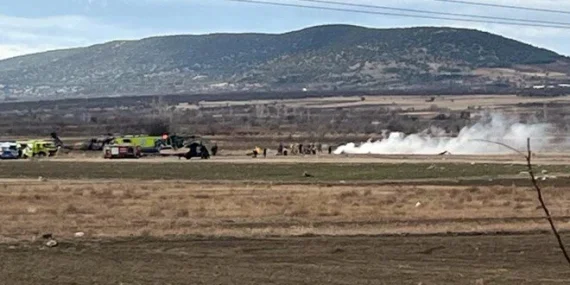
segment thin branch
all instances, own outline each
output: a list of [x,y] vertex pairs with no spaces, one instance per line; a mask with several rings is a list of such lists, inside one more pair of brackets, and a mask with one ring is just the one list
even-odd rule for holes
[[527,147],[528,155],[526,156],[527,162],[528,171],[531,178],[532,183],[537,193],[537,196],[542,208],[544,211],[549,223],[553,233],[558,241],[558,244],[568,264],[570,264],[570,257],[567,252],[563,242],[559,233],[555,225],[549,210],[546,205],[543,198],[542,194],[542,190],[538,184],[532,167],[531,158],[532,154],[530,144],[530,138],[527,138]]
[[557,240],[559,246],[568,264],[570,264],[570,258],[560,235],[554,223],[553,219],[549,210],[546,204],[543,199],[542,190],[539,185],[533,170],[532,163],[532,154],[530,142],[530,138],[527,138],[527,152],[526,154],[508,145],[503,143],[486,140],[475,140],[494,144],[502,146],[507,148],[516,152],[525,158],[528,171],[532,184],[537,193],[537,196],[541,206],[550,225],[552,231]]
[[485,142],[495,144],[509,149],[519,154],[526,159],[527,157],[525,153],[515,148],[504,143],[498,142],[482,139],[473,139],[470,141],[474,141]]

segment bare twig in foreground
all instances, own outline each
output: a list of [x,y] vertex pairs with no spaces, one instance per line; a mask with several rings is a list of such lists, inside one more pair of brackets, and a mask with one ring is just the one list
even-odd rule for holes
[[503,143],[485,140],[475,140],[496,144],[505,147],[516,152],[524,157],[527,163],[528,172],[530,176],[531,182],[535,190],[536,190],[538,199],[549,223],[552,231],[557,240],[559,246],[568,264],[570,264],[570,257],[568,254],[564,244],[558,231],[555,225],[549,210],[545,203],[543,198],[542,191],[535,176],[534,171],[532,165],[532,153],[530,143],[530,138],[527,138],[527,152],[526,154],[518,150],[513,147]]

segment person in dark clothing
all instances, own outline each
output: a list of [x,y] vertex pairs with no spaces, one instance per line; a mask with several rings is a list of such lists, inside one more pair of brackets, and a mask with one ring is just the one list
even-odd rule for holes
[[303,144],[299,144],[298,148],[299,154],[300,155],[304,154],[303,153]]
[[283,143],[280,143],[278,147],[278,155],[283,155],[283,152],[284,148]]
[[263,150],[263,155],[265,159],[267,156],[267,150],[265,147]]
[[218,149],[218,148],[217,144],[214,144],[211,149],[212,156],[216,156]]
[[332,146],[329,146],[328,149],[328,153],[329,155],[332,154]]

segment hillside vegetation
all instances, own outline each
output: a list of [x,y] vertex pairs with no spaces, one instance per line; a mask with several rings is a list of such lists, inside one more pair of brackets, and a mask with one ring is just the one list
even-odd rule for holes
[[83,48],[54,51],[18,57],[0,61],[0,95],[15,97],[63,97],[89,95],[190,93],[195,92],[295,90],[381,90],[414,88],[419,89],[440,86],[467,86],[471,88],[485,88],[491,86],[515,87],[545,80],[567,80],[570,60],[553,52],[499,36],[475,30],[427,27],[395,29],[374,29],[343,25],[328,25],[282,34],[223,34],[162,36],[133,41],[115,41]]

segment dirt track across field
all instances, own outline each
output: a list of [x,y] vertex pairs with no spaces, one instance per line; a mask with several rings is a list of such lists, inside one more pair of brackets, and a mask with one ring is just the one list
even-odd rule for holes
[[243,239],[228,238],[210,239],[191,238],[173,240],[142,238],[128,240],[82,241],[62,242],[58,248],[44,248],[38,243],[25,243],[0,246],[0,269],[3,284],[224,284],[437,284],[570,284],[570,273],[552,237],[546,234],[525,235],[453,236],[363,237],[314,237]]

